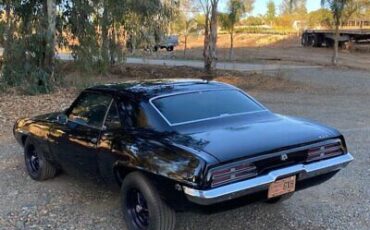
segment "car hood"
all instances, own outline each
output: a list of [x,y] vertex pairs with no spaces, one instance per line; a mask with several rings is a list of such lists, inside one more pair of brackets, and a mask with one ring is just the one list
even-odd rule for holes
[[246,120],[226,125],[222,127],[209,128],[205,131],[187,134],[191,142],[187,141],[184,145],[193,143],[192,147],[210,154],[221,162],[231,161],[240,158],[249,157],[266,153],[284,148],[291,147],[303,144],[316,142],[341,135],[335,130],[317,123],[301,119],[272,114],[260,117]]

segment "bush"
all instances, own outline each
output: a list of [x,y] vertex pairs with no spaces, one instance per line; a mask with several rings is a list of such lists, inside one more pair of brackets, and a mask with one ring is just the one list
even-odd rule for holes
[[45,55],[45,51],[39,47],[40,42],[42,42],[42,37],[36,34],[24,39],[17,38],[12,41],[6,51],[4,51],[4,60],[2,72],[2,79],[3,85],[20,88],[24,93],[30,94],[49,93],[52,89],[51,80],[49,76],[50,75],[46,69],[42,67],[43,55]]

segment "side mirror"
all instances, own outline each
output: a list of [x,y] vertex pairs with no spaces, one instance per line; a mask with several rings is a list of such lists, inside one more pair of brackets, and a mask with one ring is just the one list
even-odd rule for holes
[[66,125],[68,122],[68,117],[64,114],[59,114],[57,117],[57,122],[63,125]]

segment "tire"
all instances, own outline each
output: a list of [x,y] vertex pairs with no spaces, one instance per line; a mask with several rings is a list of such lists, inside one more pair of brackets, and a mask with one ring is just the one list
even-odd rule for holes
[[121,191],[121,201],[123,216],[129,230],[149,229],[152,230],[171,230],[175,229],[175,211],[165,203],[160,197],[159,193],[149,180],[142,173],[134,172],[126,176],[122,184]]
[[29,175],[32,179],[37,181],[41,181],[53,178],[55,177],[57,170],[45,157],[44,155],[35,144],[33,144],[31,140],[27,138],[24,149],[24,153],[26,168]]
[[172,46],[170,46],[165,49],[169,52],[170,52],[174,50],[174,47]]
[[303,33],[301,40],[301,44],[303,47],[307,47],[308,45],[308,34],[307,33]]
[[316,34],[314,34],[313,39],[313,47],[321,47],[322,45],[322,40],[320,36]]
[[265,201],[266,203],[273,204],[280,203],[292,197],[294,193],[291,193],[287,194],[277,197],[272,198]]
[[327,47],[330,48],[334,47],[334,40],[327,38],[325,41]]

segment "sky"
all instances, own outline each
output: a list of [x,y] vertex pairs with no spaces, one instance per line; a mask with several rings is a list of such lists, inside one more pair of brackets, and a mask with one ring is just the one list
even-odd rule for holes
[[[269,0],[255,0],[253,12],[251,14],[256,16],[257,15],[261,14],[265,14],[267,9],[266,5]],[[307,0],[307,7],[308,11],[311,11],[319,9],[321,7],[320,2],[322,1],[318,0]],[[275,2],[277,9],[277,11],[279,11],[279,7],[282,1],[283,0],[272,0]],[[225,9],[225,2],[228,2],[226,1],[220,1],[221,5],[220,4],[221,12],[224,7]]]

